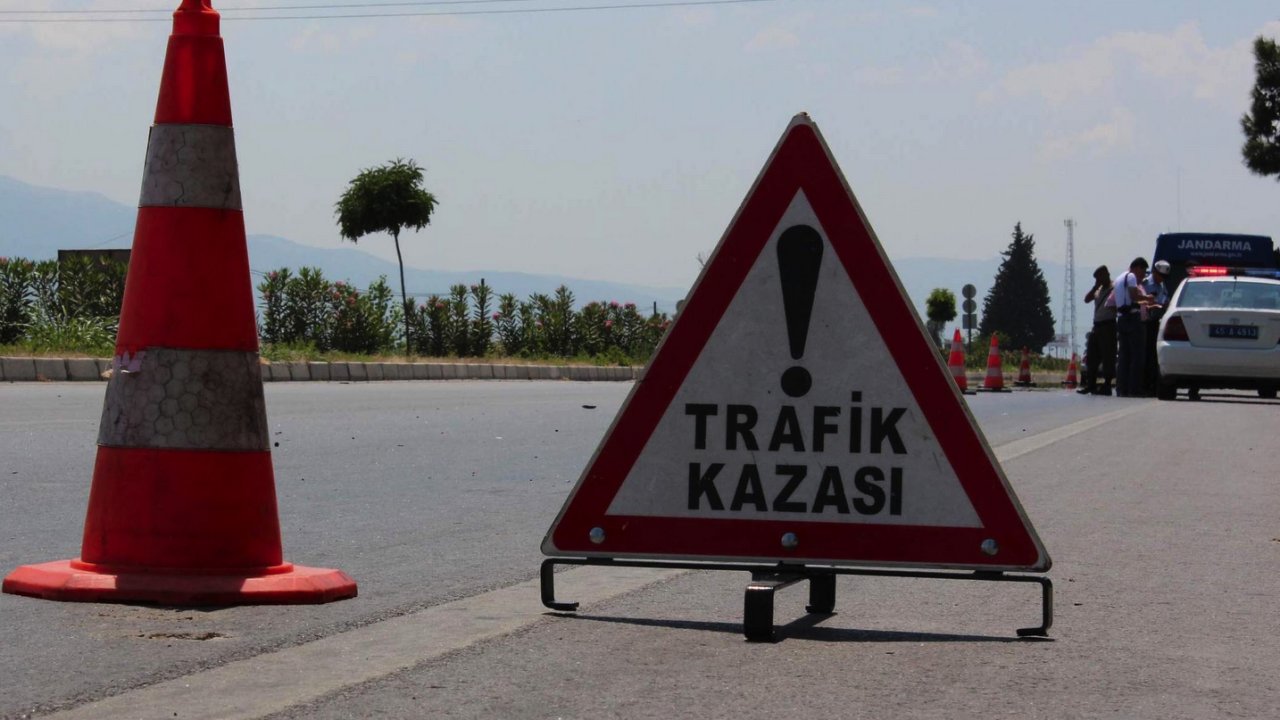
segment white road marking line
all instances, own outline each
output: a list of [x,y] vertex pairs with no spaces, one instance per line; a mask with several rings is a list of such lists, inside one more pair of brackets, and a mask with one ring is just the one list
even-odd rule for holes
[[1131,406],[1101,415],[1084,419],[1067,425],[1003,444],[994,449],[996,458],[1003,463],[1102,425],[1138,412],[1146,408],[1149,404],[1140,402]]
[[[62,720],[83,719],[170,718],[224,720],[257,718],[310,701],[337,690],[385,676],[487,639],[509,634],[542,619],[546,612],[538,602],[540,582],[536,579],[284,649],[267,653],[117,695],[48,716]],[[588,605],[632,591],[682,572],[670,570],[593,567],[588,573],[573,569],[562,575],[572,577],[572,599]]]
[[[488,639],[507,635],[545,618],[546,610],[537,602],[540,580],[536,579],[433,607],[310,642],[248,658],[95,701],[47,717],[62,720],[131,720],[137,718],[168,718],[230,720],[259,718],[314,700],[347,687],[383,677]],[[639,568],[594,567],[573,569],[556,576],[571,581],[572,599],[588,605],[617,597],[688,571]],[[1144,409],[1145,402],[994,447],[996,457],[1003,463]]]

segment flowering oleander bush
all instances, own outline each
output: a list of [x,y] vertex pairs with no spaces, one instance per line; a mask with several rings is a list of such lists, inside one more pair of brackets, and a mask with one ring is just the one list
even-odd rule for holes
[[[616,363],[646,362],[671,321],[664,313],[643,317],[633,303],[593,302],[576,311],[574,294],[563,285],[550,295],[536,293],[523,302],[511,293],[498,295],[483,281],[474,285],[453,285],[447,295],[430,295],[420,304],[411,298],[408,306],[412,354],[439,357],[591,358]],[[260,331],[264,343],[281,347],[308,347],[320,352],[384,354],[406,350],[399,310],[384,280],[377,281],[363,294],[343,282],[330,283],[315,269],[303,268],[294,276],[286,268],[269,273],[258,288],[261,295]]]
[[284,346],[309,346],[320,352],[334,351],[347,353],[374,354],[392,351],[401,340],[399,311],[384,276],[374,281],[364,293],[343,281],[331,282],[316,268],[302,267],[295,276],[286,268],[269,272],[257,287],[261,298],[259,328],[263,343]]
[[342,282],[334,283],[334,289],[330,296],[330,305],[332,309],[331,334],[332,347],[337,351],[365,354],[377,354],[396,345],[402,324],[400,311],[384,276],[369,286],[366,292],[361,293],[353,287]]

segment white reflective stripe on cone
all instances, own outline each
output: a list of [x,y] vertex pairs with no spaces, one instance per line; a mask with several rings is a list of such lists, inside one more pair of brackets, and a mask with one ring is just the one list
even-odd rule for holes
[[233,130],[229,127],[212,125],[166,124],[152,126],[149,137],[139,207],[200,207],[231,210],[242,210]]
[[239,451],[261,451],[270,448],[258,352],[149,348],[134,355],[116,357],[106,393],[98,440],[100,445],[115,447]]

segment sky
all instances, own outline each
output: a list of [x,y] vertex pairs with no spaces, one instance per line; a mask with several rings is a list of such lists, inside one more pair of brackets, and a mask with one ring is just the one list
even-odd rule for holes
[[[369,4],[372,0],[213,0],[221,11],[247,230],[323,247],[341,246],[332,208],[352,176],[397,157],[417,160],[439,205],[429,227],[401,238],[407,265],[433,269],[518,271],[686,288],[725,229],[792,115],[805,110],[817,123],[890,257],[992,258],[1007,247],[1015,221],[1036,237],[1038,256],[1064,260],[1067,218],[1074,219],[1076,264],[1121,266],[1153,251],[1156,234],[1171,231],[1242,232],[1280,236],[1280,182],[1250,174],[1240,161],[1241,125],[1254,77],[1251,42],[1259,34],[1280,38],[1280,7],[1267,2],[887,2],[852,0],[787,0],[561,12],[498,11],[650,3],[656,0],[468,0],[371,8],[245,11],[263,6]],[[0,0],[0,173],[31,184],[96,192],[131,205],[136,203],[174,0]],[[419,17],[264,20],[262,16],[373,13],[451,13]],[[17,11],[107,9],[88,23],[31,23],[24,20],[86,17]],[[394,260],[389,236],[361,239],[359,248]],[[120,228],[103,228],[103,246],[128,246]]]

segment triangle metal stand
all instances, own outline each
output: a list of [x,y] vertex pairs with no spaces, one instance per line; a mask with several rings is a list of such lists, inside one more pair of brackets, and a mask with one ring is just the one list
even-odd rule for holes
[[774,592],[803,581],[809,582],[809,602],[805,610],[810,614],[834,614],[837,575],[846,575],[1028,583],[1039,584],[1041,589],[1041,623],[1035,627],[1016,629],[1016,636],[1026,638],[1047,637],[1053,620],[1053,585],[1049,577],[1007,573],[1003,571],[925,571],[836,567],[781,563],[770,565],[746,563],[731,563],[660,561],[594,557],[588,558],[557,558],[546,559],[541,566],[541,599],[544,606],[558,612],[575,612],[579,603],[558,601],[555,597],[555,567],[562,565],[571,565],[738,571],[751,573],[751,581],[744,592],[743,631],[747,641],[764,642],[777,642],[779,638],[774,622]]

